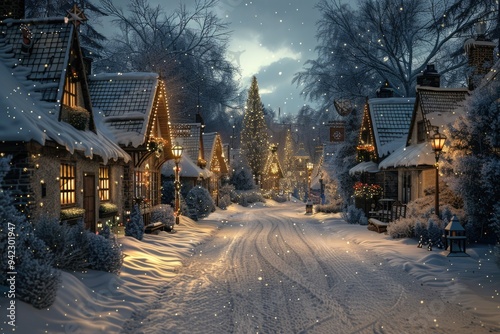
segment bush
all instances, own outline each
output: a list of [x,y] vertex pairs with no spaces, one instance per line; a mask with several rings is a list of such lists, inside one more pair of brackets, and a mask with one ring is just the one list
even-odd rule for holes
[[139,206],[138,204],[135,204],[131,213],[129,221],[126,223],[125,228],[125,234],[126,236],[130,236],[135,238],[138,240],[142,240],[144,232],[144,223],[142,215],[140,211]]
[[46,308],[52,305],[55,300],[60,280],[60,271],[57,270],[33,258],[24,261],[17,266],[16,297],[21,300],[30,304],[39,309]]
[[363,210],[355,207],[355,206],[351,204],[345,209],[347,210],[342,213],[342,217],[347,223],[352,224],[368,225],[368,222]]
[[174,211],[170,205],[161,204],[153,207],[151,211],[151,221],[152,223],[157,222],[161,222],[166,225],[167,225],[169,229],[172,229],[175,223]]
[[188,193],[185,199],[185,202],[189,212],[185,212],[189,215],[188,213],[194,213],[196,216],[196,218],[202,218],[208,216],[211,212],[215,211],[215,205],[213,200],[208,190],[202,187],[198,186],[192,188]]
[[322,204],[318,205],[315,206],[315,210],[316,212],[333,213],[341,212],[342,210],[341,206],[338,201],[337,203]]
[[85,229],[82,221],[74,225],[69,225],[66,223],[61,224],[56,218],[41,217],[35,226],[35,235],[45,243],[53,258],[53,266],[60,269],[69,270],[82,270],[87,267],[88,251],[88,233]]
[[100,235],[98,235],[88,232],[88,264],[91,269],[114,273],[118,273],[123,263],[123,259],[122,252],[114,236],[108,239]]
[[260,202],[265,203],[265,200],[260,191],[256,190],[251,190],[249,191],[243,191],[237,192],[237,196],[235,198],[235,202],[245,207],[249,205],[249,204],[256,203]]

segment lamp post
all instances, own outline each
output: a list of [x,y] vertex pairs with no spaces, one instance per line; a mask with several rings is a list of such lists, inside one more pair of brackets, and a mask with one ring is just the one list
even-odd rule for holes
[[312,171],[314,166],[312,162],[308,161],[306,165],[308,173],[308,199],[310,199],[311,195],[311,177]]
[[431,138],[431,145],[433,150],[435,154],[436,164],[436,172],[435,183],[436,181],[435,188],[435,213],[439,218],[439,167],[438,163],[441,152],[444,146],[445,142],[447,138],[444,134],[439,133],[439,128],[436,128],[435,133]]
[[180,171],[179,164],[182,156],[183,148],[181,145],[177,144],[172,147],[172,153],[174,157],[175,167],[175,179],[174,183],[175,193],[175,223],[179,225],[179,217],[181,213],[180,206],[180,190],[181,186],[180,179]]

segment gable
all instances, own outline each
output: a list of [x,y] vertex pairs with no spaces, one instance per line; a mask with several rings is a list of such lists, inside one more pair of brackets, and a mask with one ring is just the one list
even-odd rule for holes
[[410,126],[415,102],[415,98],[378,98],[369,100],[369,110],[373,128],[373,132],[378,158],[383,158],[405,143]]
[[[154,73],[114,73],[112,74],[102,74],[94,75],[89,78],[89,88],[93,106],[97,110],[103,114],[105,124],[120,145],[137,147],[146,143],[153,129],[153,135],[160,135],[166,140],[170,134],[168,129],[168,115],[161,117],[161,124],[154,123],[158,118],[158,113],[168,113],[168,107],[165,94],[157,93],[158,83],[158,75]],[[153,110],[156,105],[162,110]]]
[[417,87],[417,100],[408,137],[407,144],[416,144],[421,141],[419,134],[423,130],[418,127],[424,127],[423,131],[428,134],[432,131],[432,127],[441,127],[447,124],[451,124],[463,111],[465,101],[469,93],[468,89],[462,88],[450,89],[426,87]]

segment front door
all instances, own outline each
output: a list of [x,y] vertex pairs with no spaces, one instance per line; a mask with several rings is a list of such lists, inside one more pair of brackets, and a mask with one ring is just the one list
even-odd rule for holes
[[96,196],[95,175],[91,174],[84,174],[83,181],[83,207],[85,210],[84,221],[86,229],[96,233],[95,219],[96,215]]

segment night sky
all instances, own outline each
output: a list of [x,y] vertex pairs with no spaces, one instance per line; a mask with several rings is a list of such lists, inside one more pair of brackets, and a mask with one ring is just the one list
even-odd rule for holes
[[[264,105],[273,109],[278,113],[278,108],[281,108],[281,115],[294,114],[306,103],[313,104],[303,99],[298,88],[292,82],[293,75],[302,69],[305,60],[317,58],[314,49],[316,45],[316,23],[320,15],[319,11],[314,7],[318,0],[255,0],[251,1],[237,0],[220,0],[216,10],[220,18],[230,23],[229,29],[232,31],[228,57],[240,66],[241,76],[238,78],[242,89],[248,89],[253,75],[257,77],[261,98]],[[179,7],[179,0],[149,0],[150,4],[155,6],[160,4],[167,13]],[[194,0],[180,1],[188,7],[194,5]],[[115,0],[116,5],[126,7],[120,4],[126,4],[126,0]]]

